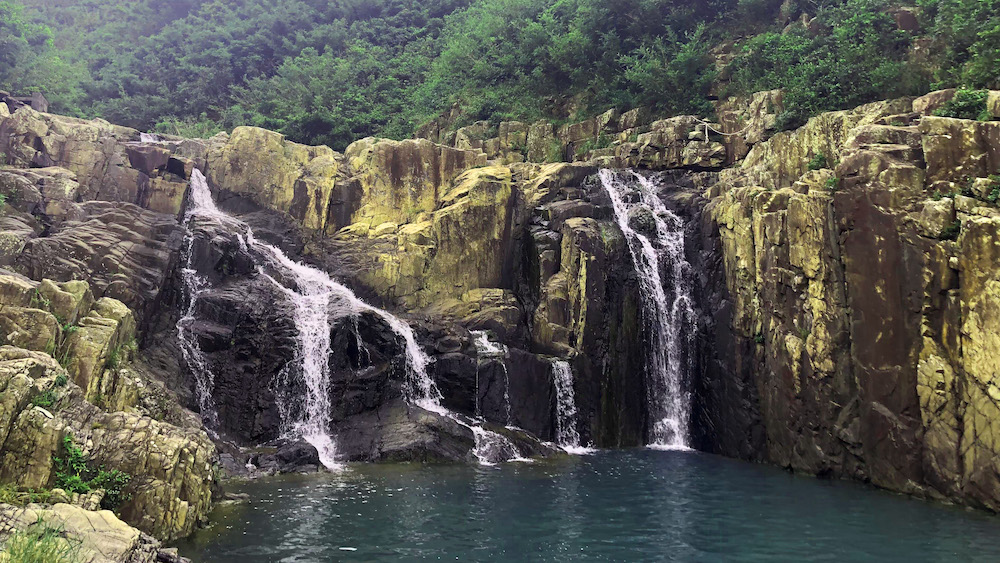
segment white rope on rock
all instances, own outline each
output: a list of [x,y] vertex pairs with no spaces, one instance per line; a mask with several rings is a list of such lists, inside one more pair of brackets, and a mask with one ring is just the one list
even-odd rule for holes
[[696,120],[705,126],[705,137],[707,141],[709,134],[709,130],[723,136],[735,136],[740,135],[748,131],[751,126],[749,125],[742,130],[737,132],[729,133],[722,132],[715,128],[708,122],[699,118],[695,117]]

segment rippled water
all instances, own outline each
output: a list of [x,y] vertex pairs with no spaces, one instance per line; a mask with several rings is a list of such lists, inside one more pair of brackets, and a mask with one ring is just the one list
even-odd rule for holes
[[246,484],[241,490],[255,498],[251,505],[217,510],[215,525],[179,547],[186,556],[205,562],[432,560],[631,561],[1000,561],[1000,517],[906,498],[856,484],[800,477],[775,469],[697,453],[642,450],[613,452],[527,464],[517,463],[488,468],[453,465],[356,465],[340,475],[317,475]]

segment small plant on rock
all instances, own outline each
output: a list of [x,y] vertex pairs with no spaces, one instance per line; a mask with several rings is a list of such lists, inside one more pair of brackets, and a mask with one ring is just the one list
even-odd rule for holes
[[546,162],[551,163],[564,162],[565,160],[564,149],[562,143],[557,139],[553,139],[547,148],[546,153]]
[[82,560],[80,553],[80,542],[66,537],[63,530],[46,524],[43,520],[39,519],[36,523],[24,530],[19,530],[9,537],[3,545],[0,551],[0,561],[8,561],[22,563],[70,563]]
[[808,169],[812,171],[824,169],[828,167],[828,160],[825,154],[819,151],[812,159],[808,164]]
[[53,389],[49,389],[32,399],[32,404],[39,407],[46,408],[52,407],[56,402],[57,398]]
[[43,295],[36,289],[32,297],[31,301],[31,305],[44,310],[49,310],[51,307],[51,300]]
[[997,204],[1000,199],[1000,175],[992,175],[989,177],[991,182],[988,188],[990,191],[986,199],[993,204]]
[[961,231],[962,226],[961,221],[957,220],[956,221],[944,229],[941,233],[939,237],[942,240],[957,240],[959,235]]
[[79,447],[74,444],[71,436],[67,435],[63,440],[64,455],[53,458],[56,470],[56,487],[71,493],[85,494],[96,489],[104,489],[105,495],[101,504],[102,508],[112,510],[116,508],[124,501],[130,498],[127,488],[132,478],[130,474],[117,470],[108,471],[102,466],[95,470],[91,468],[90,460]]
[[954,98],[933,112],[934,116],[985,121],[991,120],[992,116],[988,110],[987,104],[989,92],[985,90],[958,90]]

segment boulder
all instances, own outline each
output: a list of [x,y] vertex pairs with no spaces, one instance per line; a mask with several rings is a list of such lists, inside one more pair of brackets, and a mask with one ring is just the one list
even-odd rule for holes
[[[354,143],[348,147],[345,154],[353,179],[358,185],[359,198],[351,203],[351,209],[340,211],[340,215],[353,223],[364,223],[372,227],[388,222],[403,224],[419,221],[422,215],[437,210],[441,196],[453,180],[468,169],[486,164],[486,155],[480,151],[462,150],[435,144],[426,140],[391,141],[368,138]],[[348,225],[335,223],[328,226],[327,232],[332,233]]]
[[67,549],[71,549],[75,556],[74,561],[90,563],[154,563],[164,560],[159,558],[161,547],[158,541],[123,522],[112,512],[107,510],[95,511],[63,503],[57,503],[50,506],[33,504],[23,507],[0,505],[0,544],[8,540],[15,534],[42,533],[44,529],[57,530],[56,537]]
[[939,109],[954,98],[958,89],[946,89],[933,92],[917,98],[912,103],[912,111],[923,116],[931,116],[935,110]]
[[149,145],[139,145],[131,144],[126,146],[126,153],[131,167],[151,176],[166,167],[171,157],[171,150],[163,146]]
[[60,323],[51,313],[39,309],[5,306],[0,309],[0,334],[4,335],[4,344],[35,351],[54,353],[61,336],[62,331]]
[[965,182],[970,178],[978,178],[1000,173],[1000,122],[984,122],[929,116],[922,119],[919,126],[920,131],[923,136],[923,155],[926,162],[927,181],[931,183],[940,181]]
[[289,214],[308,230],[321,232],[325,228],[329,203],[342,166],[342,157],[327,146],[311,147],[287,141],[281,134],[254,127],[238,127],[231,134],[225,144],[212,149],[207,156],[209,182],[215,188],[243,196],[260,206]]
[[924,202],[922,209],[915,217],[918,231],[921,235],[931,238],[937,238],[950,226],[955,222],[955,209],[954,200],[950,198],[943,198],[937,201],[929,200]]

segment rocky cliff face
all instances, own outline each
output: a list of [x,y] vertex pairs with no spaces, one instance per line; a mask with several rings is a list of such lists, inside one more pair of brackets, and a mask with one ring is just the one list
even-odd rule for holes
[[[298,355],[289,301],[264,277],[240,237],[211,223],[185,228],[181,221],[193,168],[205,170],[219,206],[290,256],[324,270],[413,326],[447,409],[484,418],[530,454],[549,451],[537,442],[556,438],[556,393],[551,364],[556,359],[571,363],[581,441],[601,447],[640,446],[649,440],[646,351],[651,337],[627,240],[615,221],[609,196],[594,177],[601,166],[655,169],[662,201],[686,220],[685,247],[697,283],[693,296],[702,314],[689,384],[693,394],[692,441],[702,449],[813,473],[866,480],[886,488],[1000,510],[996,439],[1000,402],[993,349],[1000,333],[1000,257],[997,249],[1000,125],[930,116],[949,94],[884,102],[819,116],[797,131],[773,135],[780,91],[720,103],[717,125],[682,116],[653,122],[641,109],[557,128],[549,124],[478,124],[449,135],[433,124],[415,141],[360,140],[343,153],[291,143],[276,133],[247,127],[207,140],[172,139],[142,144],[137,131],[21,110],[0,119],[0,148],[14,167],[0,170],[0,189],[8,197],[0,222],[0,265],[7,270],[0,328],[17,362],[37,364],[26,387],[41,389],[62,368],[44,353],[62,360],[71,379],[64,409],[48,418],[26,398],[5,409],[18,444],[37,444],[36,454],[10,445],[11,467],[30,468],[0,479],[41,487],[51,482],[51,453],[62,431],[86,440],[89,452],[150,480],[120,513],[127,522],[163,538],[187,533],[211,503],[213,451],[192,408],[227,440],[221,462],[229,468],[317,464],[314,449],[284,442],[280,404],[284,367]],[[341,456],[351,460],[468,459],[476,441],[470,430],[409,403],[404,348],[383,317],[361,314],[354,325],[331,324],[331,431],[340,437]],[[177,321],[183,316],[211,371],[212,416],[199,404],[193,370],[182,358]],[[182,280],[189,266],[210,282],[190,312]],[[109,361],[135,333],[139,343],[133,362]],[[499,357],[475,345],[480,330],[507,347]],[[153,436],[153,448],[132,443]]]
[[[716,243],[722,252],[734,330],[728,346],[743,351],[732,358],[731,373],[752,372],[764,431],[763,458],[800,471],[861,479],[889,489],[964,502],[996,510],[1000,501],[994,434],[998,407],[993,359],[996,260],[999,211],[995,204],[1000,182],[988,175],[1000,172],[1000,123],[975,122],[928,116],[928,98],[880,103],[817,117],[797,132],[781,134],[753,148],[740,167],[724,171],[722,181],[710,191],[707,209],[719,229]],[[722,410],[740,409],[730,401]],[[729,445],[720,450],[737,455]]]

